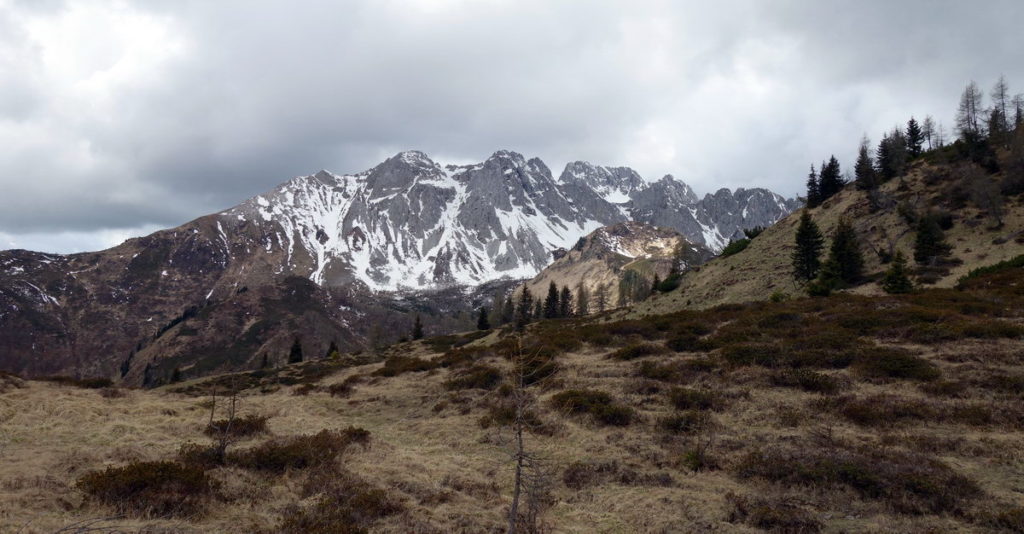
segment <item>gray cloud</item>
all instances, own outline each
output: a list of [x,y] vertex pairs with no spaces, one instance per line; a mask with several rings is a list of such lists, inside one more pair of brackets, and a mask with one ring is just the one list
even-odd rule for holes
[[702,192],[727,187],[765,186],[790,195],[800,192],[807,166],[834,153],[848,164],[863,132],[874,136],[913,115],[933,114],[949,126],[960,88],[972,77],[987,86],[1002,72],[1019,91],[1024,83],[1024,38],[1015,25],[1024,13],[1020,2],[728,2],[630,2],[473,1],[437,0],[338,2],[169,1],[141,4],[88,0],[0,3],[0,209],[0,245],[67,251],[113,245],[118,239],[225,208],[296,175],[327,168],[341,173],[363,170],[398,150],[417,147],[442,160],[478,161],[502,147],[541,157],[556,171],[569,159],[633,166],[650,180],[671,172]]

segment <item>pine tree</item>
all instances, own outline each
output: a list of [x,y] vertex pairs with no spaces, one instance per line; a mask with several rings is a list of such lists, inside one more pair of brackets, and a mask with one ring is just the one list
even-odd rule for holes
[[814,166],[812,163],[807,181],[807,199],[806,203],[808,208],[814,208],[821,204],[820,183],[819,185],[817,174]]
[[533,316],[533,297],[528,287],[524,285],[520,295],[519,303],[516,310],[516,322],[517,328],[521,329],[530,322]]
[[505,302],[502,308],[501,320],[501,324],[505,324],[512,323],[515,319],[515,305],[511,294],[506,297]]
[[923,265],[929,264],[950,254],[950,247],[945,241],[944,233],[933,215],[927,214],[918,218],[916,229],[916,234],[914,252],[914,258],[917,263]]
[[551,281],[549,285],[548,293],[544,302],[543,315],[544,319],[553,319],[559,317],[559,294],[558,289],[554,281]]
[[657,273],[655,272],[650,292],[652,295],[659,291],[659,287],[661,283],[661,279]]
[[830,250],[829,261],[834,261],[838,268],[838,276],[841,281],[847,284],[856,283],[862,275],[864,262],[856,232],[847,219],[843,218],[839,222],[835,232]]
[[1014,126],[1015,130],[1019,130],[1024,123],[1024,93],[1014,95],[1012,102],[1014,109]]
[[567,286],[563,286],[559,300],[559,311],[558,316],[562,318],[572,317],[573,309],[573,296],[571,291]]
[[905,134],[907,145],[907,150],[910,158],[916,158],[921,154],[924,137],[921,129],[915,118],[911,117],[908,122]]
[[577,286],[576,293],[577,297],[576,312],[576,316],[586,316],[590,314],[590,300],[589,293],[584,284],[581,281]]
[[828,162],[823,165],[819,179],[819,192],[822,203],[839,192],[845,184],[843,180],[839,164],[835,157],[831,156]]
[[890,266],[884,275],[881,286],[884,291],[891,294],[897,294],[908,293],[913,290],[913,285],[909,279],[906,259],[902,252],[897,252]]
[[491,327],[486,307],[480,307],[477,325],[478,330],[489,330]]
[[855,183],[857,188],[861,190],[870,190],[876,188],[877,184],[874,166],[874,163],[869,153],[869,141],[866,135],[862,139],[859,149],[858,158],[855,165]]
[[303,353],[301,343],[297,336],[294,340],[289,352],[288,363],[298,363],[303,361]]
[[422,339],[424,336],[423,324],[422,323],[421,317],[418,313],[415,317],[412,332],[412,339],[417,340]]
[[811,217],[808,210],[803,210],[796,233],[796,248],[792,256],[793,266],[793,275],[798,281],[807,282],[814,279],[817,275],[820,268],[820,256],[824,241],[820,230]]
[[891,142],[888,134],[884,134],[876,150],[875,158],[876,168],[876,175],[880,182],[889,180],[895,176],[893,169],[891,147]]

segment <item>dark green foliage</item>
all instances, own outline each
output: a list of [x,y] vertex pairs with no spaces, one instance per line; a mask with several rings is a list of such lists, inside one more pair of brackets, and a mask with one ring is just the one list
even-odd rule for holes
[[973,481],[957,473],[942,462],[927,457],[903,454],[888,450],[866,451],[808,448],[803,450],[789,449],[777,449],[753,452],[746,456],[737,467],[736,474],[741,478],[759,478],[791,486],[812,486],[824,488],[847,487],[859,493],[863,498],[884,501],[900,513],[915,514],[934,514],[957,513],[963,510],[964,504],[982,496],[982,491]]
[[206,503],[217,487],[217,483],[209,478],[201,466],[185,465],[169,461],[151,462],[137,462],[119,467],[109,467],[104,470],[88,472],[76,481],[78,488],[105,505],[112,507],[120,514],[155,517],[193,517],[201,514],[204,510]]
[[303,361],[303,355],[302,346],[298,337],[296,337],[290,349],[288,360],[288,363],[298,363]]
[[706,352],[711,350],[715,347],[709,342],[692,333],[683,333],[679,335],[671,338],[666,341],[666,347],[676,352]]
[[918,234],[914,240],[914,261],[922,265],[932,264],[949,255],[951,248],[946,242],[946,237],[936,218],[931,213],[918,218],[916,229]]
[[336,358],[340,356],[340,352],[336,343],[333,339],[330,343],[328,348],[325,354],[325,358]]
[[410,356],[392,356],[385,360],[384,366],[373,373],[375,376],[392,377],[409,372],[419,372],[432,370],[439,366],[437,363]]
[[520,297],[519,302],[516,308],[516,323],[517,329],[522,330],[534,317],[534,306],[533,297],[528,287],[524,285],[520,293]]
[[880,377],[928,381],[938,379],[942,375],[937,367],[929,362],[902,349],[879,347],[875,347],[860,354],[854,364],[854,368],[864,376],[873,377]]
[[424,333],[422,321],[421,317],[418,313],[415,317],[413,326],[412,331],[412,340],[419,340],[424,337]]
[[855,186],[861,190],[871,190],[878,187],[878,181],[873,161],[868,149],[868,141],[866,137],[862,141],[859,148],[858,157],[854,167],[855,181]]
[[563,286],[559,296],[558,317],[563,318],[571,317],[573,313],[573,296],[570,289],[566,286]]
[[819,180],[819,190],[822,202],[830,198],[842,190],[845,183],[842,177],[839,162],[834,156],[831,156],[828,162],[823,164]]
[[727,257],[743,251],[749,246],[751,240],[747,238],[731,241],[722,251],[720,255],[722,257]]
[[842,218],[837,226],[830,249],[829,261],[835,261],[839,269],[838,276],[841,281],[847,284],[853,284],[860,280],[862,275],[864,262],[856,232],[849,220]]
[[640,302],[647,298],[650,294],[651,283],[646,279],[637,271],[633,269],[627,269],[622,275],[619,281],[619,287],[618,304],[621,306],[634,302]]
[[591,415],[596,422],[604,425],[617,426],[626,426],[630,424],[634,416],[633,410],[629,407],[616,403],[610,395],[602,391],[586,389],[582,390],[567,390],[554,395],[551,400],[552,405],[557,409],[566,413],[581,415]]
[[743,228],[743,232],[746,237],[747,238],[752,240],[761,234],[765,230],[765,226],[756,226],[752,228],[744,229]]
[[668,396],[670,402],[673,407],[678,410],[717,410],[722,408],[724,403],[719,395],[710,390],[689,388],[685,387],[677,387],[670,390]]
[[917,158],[922,152],[923,135],[920,126],[912,116],[908,122],[905,134],[907,155],[911,158]]
[[266,432],[267,416],[249,415],[247,416],[234,418],[233,420],[218,420],[208,424],[204,430],[204,434],[211,437],[216,436],[225,435],[233,437],[247,437]]
[[796,279],[804,282],[812,280],[816,277],[820,268],[820,254],[825,242],[819,228],[810,216],[809,210],[804,209],[801,215],[800,222],[796,232],[796,248],[792,255],[793,269],[793,274]]
[[545,298],[543,312],[543,317],[546,319],[553,319],[559,317],[559,293],[556,284],[552,281],[549,285],[547,297]]
[[612,359],[623,360],[630,360],[646,356],[660,354],[666,352],[666,348],[662,346],[648,343],[640,343],[627,346],[611,353],[608,357]]
[[911,292],[913,289],[913,285],[908,275],[908,272],[906,259],[902,252],[897,252],[890,266],[885,273],[881,283],[881,287],[886,293],[893,294],[902,294]]
[[491,327],[488,314],[486,307],[480,307],[477,323],[477,329],[482,331],[489,330]]
[[318,467],[331,462],[351,445],[368,443],[369,432],[360,428],[350,427],[340,432],[323,430],[316,434],[275,439],[254,447],[229,453],[227,459],[229,464],[244,468],[281,474],[290,469],[301,469]]
[[672,273],[657,285],[655,289],[660,292],[665,293],[675,290],[681,283],[682,275],[679,273]]
[[807,208],[814,208],[820,205],[823,199],[821,198],[820,185],[815,168],[812,163],[806,184],[807,186],[806,202]]
[[841,382],[834,377],[829,375],[807,369],[785,369],[771,374],[771,381],[773,385],[783,387],[798,388],[806,391],[825,394],[836,394],[841,388]]
[[957,284],[959,288],[964,288],[972,280],[980,278],[989,275],[1003,272],[1015,269],[1024,269],[1024,255],[1020,255],[1010,259],[1002,261],[992,265],[976,268],[972,270],[958,280]]
[[75,378],[67,376],[45,376],[35,379],[41,381],[52,382],[62,386],[76,387],[86,389],[99,389],[108,388],[113,386],[112,380],[105,378]]
[[485,365],[475,365],[466,369],[445,382],[445,387],[450,390],[475,389],[492,389],[498,386],[502,380],[502,376],[500,370],[494,367]]

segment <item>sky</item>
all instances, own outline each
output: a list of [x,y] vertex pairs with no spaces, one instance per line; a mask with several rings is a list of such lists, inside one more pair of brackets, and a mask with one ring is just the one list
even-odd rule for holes
[[232,206],[293,177],[327,169],[337,173],[357,173],[402,150],[417,148],[444,162],[476,162],[503,148],[542,158],[557,176],[569,160],[634,167],[649,181],[670,173],[703,194],[724,187],[767,187],[789,197],[801,193],[809,165],[835,154],[844,166],[851,166],[861,136],[873,139],[912,116],[932,115],[950,129],[960,92],[970,79],[987,89],[1004,74],[1014,93],[1024,91],[1024,1],[824,1],[374,0],[359,1],[167,0],[0,0],[0,247],[57,252],[96,250]]

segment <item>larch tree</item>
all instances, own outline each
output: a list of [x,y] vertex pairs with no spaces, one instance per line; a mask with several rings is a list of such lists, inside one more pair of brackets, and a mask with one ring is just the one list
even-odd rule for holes
[[993,87],[990,93],[990,97],[992,105],[992,115],[995,123],[994,126],[999,128],[1001,133],[1005,133],[1010,131],[1011,127],[1009,120],[1009,115],[1011,103],[1011,97],[1009,93],[1009,87],[1004,75],[1001,76]]
[[922,134],[927,144],[928,150],[933,149],[933,142],[935,135],[935,131],[936,127],[935,122],[931,115],[927,115],[922,124]]
[[976,141],[983,136],[981,129],[982,97],[982,93],[975,82],[971,80],[962,93],[956,116],[956,124],[957,132],[961,139],[968,142],[972,142]]

